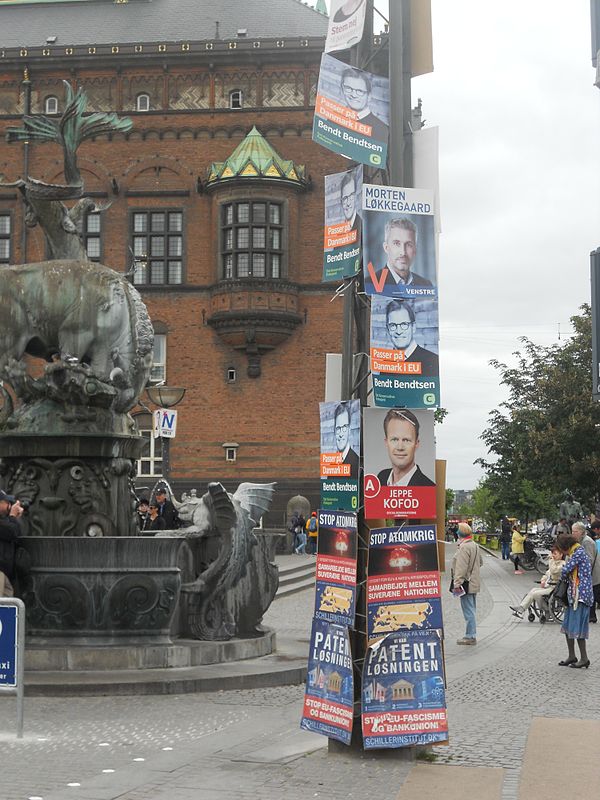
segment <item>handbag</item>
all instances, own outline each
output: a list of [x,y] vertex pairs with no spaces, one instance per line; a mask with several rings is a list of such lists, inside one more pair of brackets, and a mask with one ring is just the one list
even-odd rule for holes
[[554,592],[554,596],[564,607],[568,606],[568,577],[562,577],[556,586]]

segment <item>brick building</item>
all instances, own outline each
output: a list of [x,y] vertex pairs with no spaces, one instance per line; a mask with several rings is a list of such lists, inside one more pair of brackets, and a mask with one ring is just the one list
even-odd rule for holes
[[[128,273],[143,294],[156,331],[154,379],[187,389],[178,408],[178,430],[167,455],[149,434],[137,483],[151,488],[159,475],[167,477],[177,492],[220,478],[230,489],[242,481],[278,481],[277,501],[267,523],[280,524],[289,498],[299,493],[308,497],[313,508],[318,504],[319,422],[317,403],[323,397],[325,353],[341,351],[341,300],[331,303],[332,287],[322,284],[323,174],[344,170],[348,163],[311,142],[312,110],[327,18],[298,0],[245,0],[241,5],[218,0],[65,0],[59,2],[0,2],[0,133],[17,124],[29,105],[32,113],[59,114],[64,100],[63,79],[86,88],[90,111],[114,111],[133,118],[133,131],[84,143],[78,154],[87,193],[109,208],[88,217],[84,224],[89,256]],[[21,202],[13,190],[0,188],[0,264],[44,260],[46,248],[41,230],[24,226]],[[7,182],[26,174],[49,181],[62,181],[62,156],[54,145],[11,145],[0,142],[0,173]],[[150,416],[142,411],[137,419],[142,430],[150,430]]]

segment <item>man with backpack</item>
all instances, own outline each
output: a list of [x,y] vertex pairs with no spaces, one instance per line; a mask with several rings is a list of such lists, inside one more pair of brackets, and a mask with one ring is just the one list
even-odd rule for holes
[[318,528],[317,512],[313,511],[309,519],[306,523],[306,529],[308,537],[308,553],[314,555],[316,554],[317,550]]

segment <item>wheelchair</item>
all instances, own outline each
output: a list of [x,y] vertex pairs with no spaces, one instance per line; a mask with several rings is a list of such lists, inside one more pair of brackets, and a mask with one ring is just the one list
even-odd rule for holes
[[542,625],[549,621],[561,623],[564,616],[565,608],[561,602],[555,597],[555,591],[540,598],[533,600],[528,609],[528,618],[529,622],[534,622],[537,618]]

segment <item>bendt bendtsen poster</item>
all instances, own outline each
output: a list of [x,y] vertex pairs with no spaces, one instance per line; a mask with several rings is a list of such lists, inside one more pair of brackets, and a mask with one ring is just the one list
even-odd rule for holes
[[438,355],[439,335],[438,308],[437,300],[414,300],[373,295],[371,305],[371,348],[370,352],[374,399],[375,406],[393,407],[402,405],[411,408],[434,408],[440,406],[439,389],[439,359]]
[[386,168],[389,130],[389,79],[351,67],[324,53],[321,60],[313,125],[313,140],[326,148],[360,163],[382,169]]
[[444,671],[440,632],[435,630],[417,630],[404,632],[391,633],[368,648],[363,671],[362,700],[362,719],[363,745],[365,749],[394,748],[448,741],[448,727],[444,683]]
[[346,512],[331,512],[318,510],[318,550],[316,568],[316,592],[314,617],[336,623],[354,627],[356,601],[357,547],[357,515]]
[[331,0],[330,5],[328,30],[325,48],[325,52],[348,49],[362,40],[367,4],[366,0]]
[[313,619],[301,728],[350,744],[352,731],[354,690],[353,681],[353,667],[348,628],[321,620]]
[[358,507],[358,485],[360,465],[360,435],[361,417],[359,400],[320,403],[320,463],[321,497],[320,508],[327,510],[356,511]]
[[363,184],[362,211],[363,220],[362,241],[364,283],[366,294],[415,299],[435,299],[437,295],[436,248],[434,209],[434,193],[427,190]]
[[362,221],[359,213],[362,194],[362,178],[363,169],[361,164],[352,170],[325,176],[325,208],[323,282],[337,281],[357,274],[362,269],[361,242]]
[[367,637],[370,644],[391,632],[432,628],[441,630],[443,626],[441,602],[440,575],[438,568],[436,537],[436,526],[405,527],[372,529],[369,534],[369,553],[367,583]]
[[433,411],[416,409],[394,408],[365,408],[363,412],[364,438],[364,498],[366,519],[409,518],[434,519],[436,514],[435,455]]

